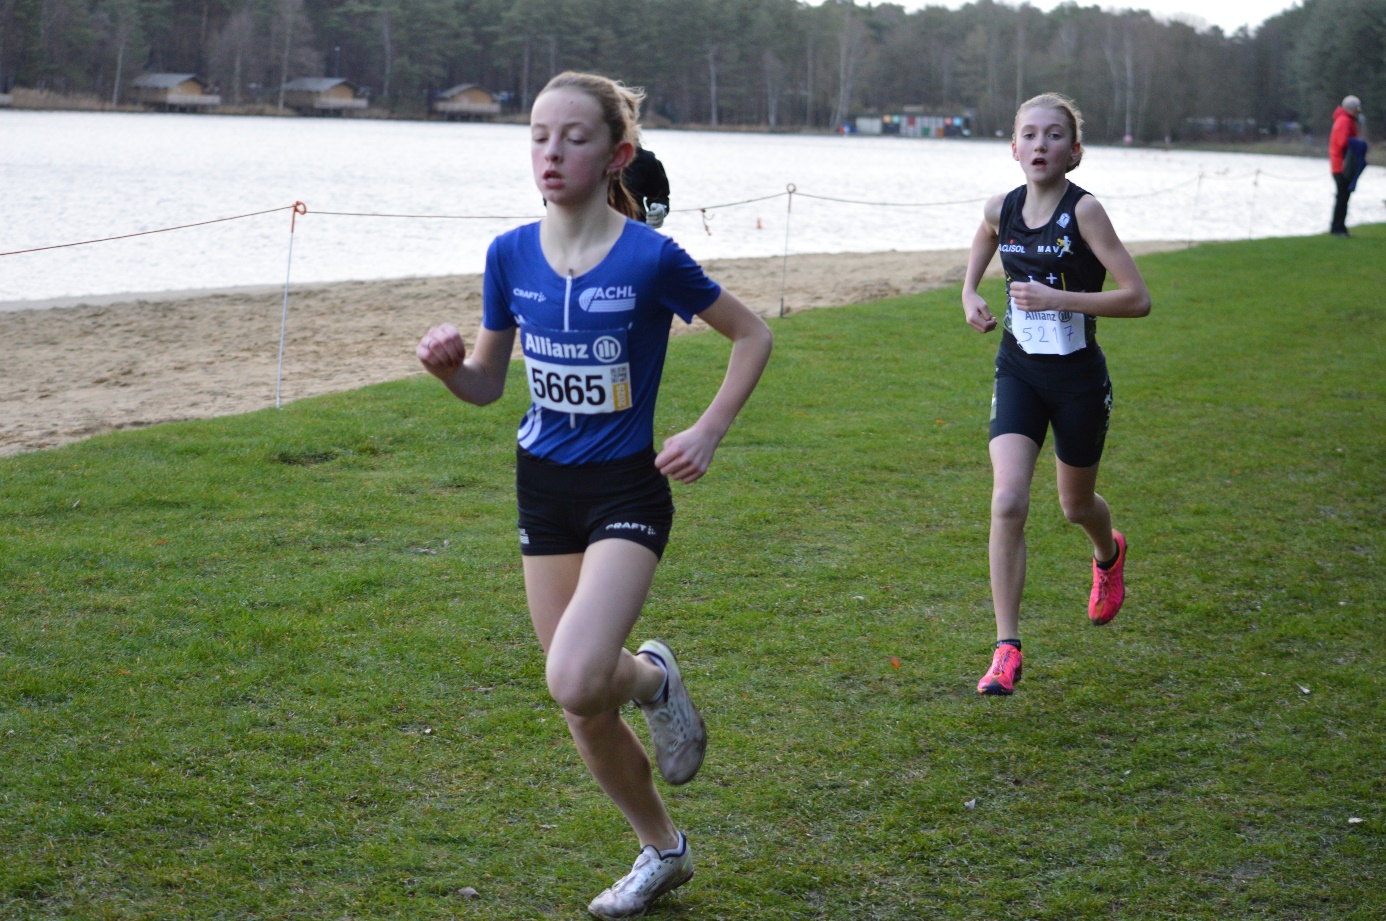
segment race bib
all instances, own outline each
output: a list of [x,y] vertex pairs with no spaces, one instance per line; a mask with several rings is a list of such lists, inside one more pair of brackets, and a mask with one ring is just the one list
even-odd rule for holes
[[559,412],[589,415],[624,411],[632,405],[630,370],[625,329],[565,331],[528,327],[522,330],[522,347],[532,399],[536,405]]
[[1017,308],[1012,300],[1008,304],[1010,319],[1009,327],[1018,344],[1028,354],[1065,355],[1078,351],[1086,347],[1086,327],[1084,315],[1065,311],[1028,312]]

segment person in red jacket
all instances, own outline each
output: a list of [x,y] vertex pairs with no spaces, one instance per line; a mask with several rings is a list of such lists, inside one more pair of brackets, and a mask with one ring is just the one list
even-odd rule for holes
[[1349,140],[1358,136],[1358,122],[1361,112],[1361,103],[1357,96],[1347,95],[1334,113],[1329,143],[1330,168],[1336,185],[1336,196],[1330,233],[1336,236],[1350,237],[1345,223],[1354,175],[1346,167],[1345,161]]

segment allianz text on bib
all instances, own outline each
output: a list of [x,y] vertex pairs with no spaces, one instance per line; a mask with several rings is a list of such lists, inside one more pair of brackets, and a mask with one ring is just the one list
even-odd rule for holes
[[525,325],[521,330],[522,346],[532,399],[536,405],[559,412],[589,415],[617,412],[631,408],[632,399],[626,329],[563,331]]

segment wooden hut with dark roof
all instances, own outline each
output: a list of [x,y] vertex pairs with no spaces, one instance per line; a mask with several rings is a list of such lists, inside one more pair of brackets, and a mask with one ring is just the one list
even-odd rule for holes
[[170,111],[201,111],[221,104],[220,94],[208,92],[209,85],[195,74],[179,73],[148,73],[135,78],[130,85],[132,98],[137,102]]
[[501,105],[494,94],[477,84],[471,83],[463,83],[440,92],[432,103],[432,111],[450,119],[463,119],[467,120],[486,119],[501,113]]
[[340,114],[346,111],[363,110],[368,107],[368,100],[361,95],[358,87],[346,78],[323,77],[303,77],[286,82],[283,86],[283,98],[285,106],[306,114]]

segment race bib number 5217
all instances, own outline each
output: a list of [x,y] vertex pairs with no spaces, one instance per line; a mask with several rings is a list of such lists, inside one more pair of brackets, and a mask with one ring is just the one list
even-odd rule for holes
[[1086,345],[1085,316],[1064,311],[1027,312],[1018,308],[1012,302],[1007,305],[1010,313],[1010,329],[1020,347],[1028,354],[1066,355],[1083,349]]

